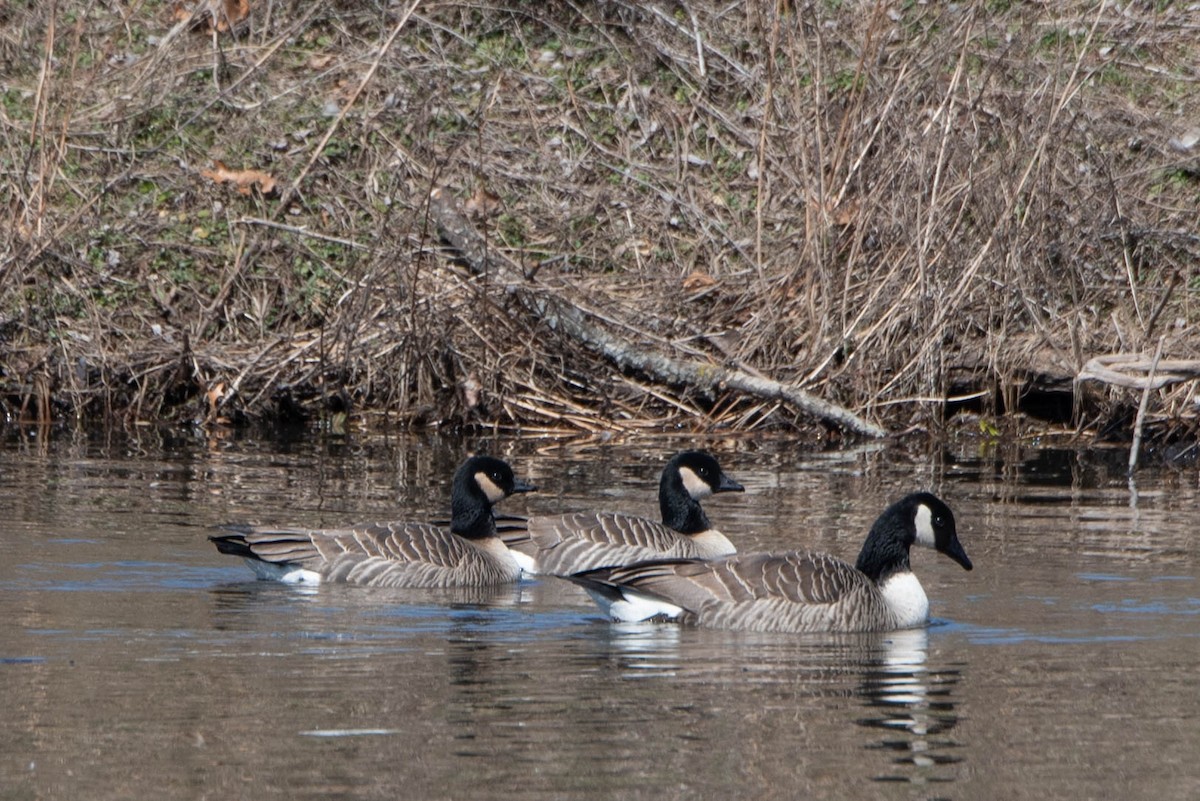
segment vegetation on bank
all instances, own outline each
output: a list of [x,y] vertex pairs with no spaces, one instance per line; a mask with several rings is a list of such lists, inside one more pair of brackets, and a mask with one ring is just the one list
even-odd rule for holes
[[[992,433],[1006,412],[1025,411],[1090,430],[1129,426],[1143,394],[1159,431],[1193,434],[1200,294],[1200,67],[1195,12],[1187,3],[607,2],[592,3],[264,2],[17,2],[0,9],[0,400],[8,419],[110,418],[123,421],[384,420],[405,425],[476,425],[581,430],[811,427],[813,418],[784,398],[748,395],[725,385],[665,380],[612,358],[533,311],[541,292],[632,348],[784,383],[892,431],[938,424],[949,410],[972,409]],[[449,243],[431,211],[432,190],[454,197],[490,255],[474,261]],[[520,288],[479,266],[494,257],[522,276]]]

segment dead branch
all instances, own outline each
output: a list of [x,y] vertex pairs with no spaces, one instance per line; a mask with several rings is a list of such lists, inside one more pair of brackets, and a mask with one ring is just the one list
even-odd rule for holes
[[886,431],[849,410],[792,386],[715,364],[680,360],[659,352],[648,350],[613,335],[591,321],[586,313],[558,294],[530,283],[517,267],[488,246],[484,238],[457,208],[448,192],[439,188],[430,194],[430,210],[441,234],[466,262],[473,273],[486,276],[504,286],[531,315],[625,370],[634,370],[663,383],[686,386],[710,394],[716,391],[733,391],[764,400],[782,400],[797,409],[844,430],[876,438],[886,436]]
[[1138,390],[1157,389],[1181,382],[1200,378],[1200,360],[1158,359],[1148,359],[1138,354],[1114,354],[1094,358],[1088,361],[1077,376],[1077,381],[1093,381]]

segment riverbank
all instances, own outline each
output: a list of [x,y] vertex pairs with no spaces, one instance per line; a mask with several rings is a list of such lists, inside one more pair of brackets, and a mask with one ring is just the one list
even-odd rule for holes
[[[669,8],[623,2],[517,10],[489,5],[229,4],[218,17],[145,2],[122,13],[84,3],[9,9],[0,29],[4,238],[0,255],[0,402],[8,419],[189,420],[206,426],[280,420],[597,431],[794,429],[865,434],[936,426],[959,410],[988,430],[1031,417],[1038,426],[1129,433],[1144,395],[1153,432],[1194,437],[1200,289],[1200,126],[1194,13],[1181,6],[1060,4],[735,6],[701,3]],[[471,236],[456,238],[430,197],[437,189]],[[822,416],[804,398],[851,417]]]

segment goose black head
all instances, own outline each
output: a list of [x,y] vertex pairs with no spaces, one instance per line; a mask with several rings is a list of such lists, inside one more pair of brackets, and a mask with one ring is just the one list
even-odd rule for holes
[[974,567],[958,539],[953,513],[943,501],[928,492],[911,493],[888,507],[874,523],[856,563],[857,568],[877,582],[893,571],[909,568],[909,548],[915,544],[932,548],[948,556],[968,571]]
[[700,451],[684,451],[674,456],[668,463],[664,470],[660,485],[675,480],[676,474],[688,496],[697,500],[721,492],[743,492],[744,487],[724,473],[716,459],[708,453]]
[[917,544],[932,548],[948,556],[969,571],[973,566],[958,538],[953,513],[945,503],[931,493],[914,493],[901,501],[910,515],[913,541]]
[[516,477],[511,467],[505,461],[489,456],[475,456],[466,460],[455,473],[452,488],[452,531],[466,535],[473,533],[480,534],[485,527],[490,535],[495,530],[490,507],[512,494],[536,491],[536,486]]
[[724,473],[716,459],[707,453],[699,451],[685,451],[675,455],[665,466],[660,480],[659,495],[660,510],[664,525],[680,533],[694,534],[710,529],[710,524],[698,500],[716,493],[744,491],[744,487]]

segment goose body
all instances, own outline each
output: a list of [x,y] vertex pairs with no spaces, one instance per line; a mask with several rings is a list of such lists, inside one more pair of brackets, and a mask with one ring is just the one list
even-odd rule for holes
[[724,473],[714,457],[699,451],[687,451],[675,455],[663,469],[659,487],[660,522],[629,514],[581,512],[554,516],[535,516],[518,525],[506,527],[501,536],[526,572],[563,576],[597,568],[623,565],[650,559],[667,557],[708,559],[735,553],[737,548],[712,525],[698,501],[715,493],[743,491],[743,487]]
[[449,529],[429,524],[409,522],[380,522],[338,529],[281,528],[243,525],[229,526],[230,533],[210,537],[220,552],[243,557],[259,577],[297,583],[341,582],[382,587],[418,588],[490,586],[518,580],[522,570],[498,536],[491,506],[511,494],[532,491],[535,487],[515,477],[510,466],[497,458],[479,456],[468,459],[457,471],[452,482],[452,517]]
[[736,555],[713,560],[664,559],[584,572],[568,577],[585,588],[605,611],[616,620],[664,620],[715,628],[792,632],[827,632],[888,631],[924,625],[928,619],[928,601],[922,586],[910,569],[909,550],[914,543],[936,549],[969,570],[973,567],[957,537],[953,515],[948,506],[930,493],[914,493],[889,506],[872,526],[855,566],[827,554],[798,552]]

